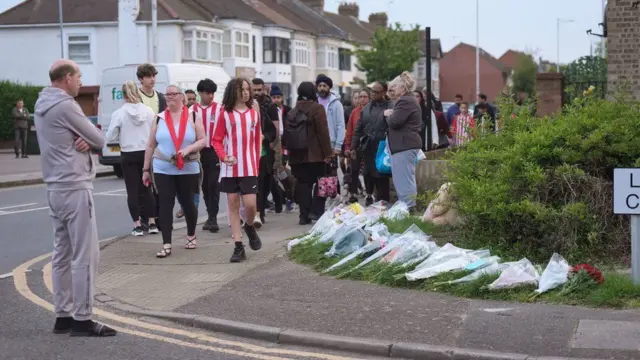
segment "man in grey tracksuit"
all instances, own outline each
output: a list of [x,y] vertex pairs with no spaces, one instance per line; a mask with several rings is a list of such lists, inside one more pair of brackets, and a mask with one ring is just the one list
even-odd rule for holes
[[87,119],[75,99],[81,86],[81,74],[77,64],[68,60],[58,60],[52,67],[49,73],[52,84],[41,92],[35,106],[35,124],[41,155],[42,176],[47,186],[47,199],[54,228],[55,238],[52,261],[53,293],[56,317],[53,333],[69,333],[73,336],[115,336],[115,330],[91,320],[95,280],[99,258],[99,250],[93,196],[93,181],[95,177],[95,168],[90,149],[101,149],[105,143],[102,133]]

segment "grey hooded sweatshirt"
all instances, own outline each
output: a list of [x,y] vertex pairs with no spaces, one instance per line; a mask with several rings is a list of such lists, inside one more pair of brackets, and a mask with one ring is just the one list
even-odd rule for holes
[[75,142],[78,137],[82,138],[95,150],[101,149],[105,143],[104,137],[101,131],[95,127],[82,111],[78,103],[63,90],[52,87],[47,87],[42,90],[35,105],[35,114],[34,118],[41,157],[42,176],[48,190],[69,190],[92,189],[95,176],[95,166],[90,152],[80,152],[75,149]]
[[145,151],[155,117],[154,111],[143,103],[125,103],[122,107],[115,111],[112,115],[108,130],[105,136],[108,144],[119,143],[121,147],[121,152],[130,152]]

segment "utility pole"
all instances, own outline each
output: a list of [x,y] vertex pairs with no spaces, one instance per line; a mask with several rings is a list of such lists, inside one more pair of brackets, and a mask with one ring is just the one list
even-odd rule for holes
[[62,0],[58,0],[59,14],[59,20],[60,36],[60,40],[61,58],[64,58],[64,34],[63,17],[63,13]]
[[480,57],[479,34],[479,0],[476,0],[476,92],[475,96],[481,92],[480,89]]
[[157,0],[152,0],[151,3],[152,10],[151,14],[152,20],[152,35],[153,39],[152,52],[152,58],[151,62],[155,64],[158,60],[157,56],[158,52],[158,36],[157,13]]
[[[432,75],[431,68],[432,70],[431,37],[431,27],[425,27],[425,66],[426,80],[427,98],[425,99],[426,103],[427,118],[430,122],[432,111],[432,105],[431,98],[432,90]],[[425,150],[429,151],[432,144],[424,144]],[[428,139],[428,133],[425,138]],[[438,139],[435,139],[431,142],[433,142]]]

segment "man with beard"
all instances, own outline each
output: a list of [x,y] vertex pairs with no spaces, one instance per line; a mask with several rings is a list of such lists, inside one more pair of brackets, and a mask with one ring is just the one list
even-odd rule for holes
[[[334,155],[333,165],[337,170],[338,164],[338,157],[341,153],[345,135],[345,126],[344,109],[339,96],[331,92],[333,85],[332,79],[323,74],[319,74],[316,80],[316,85],[318,96],[318,103],[324,106],[326,114],[329,133]],[[316,220],[320,218],[324,212],[325,202],[326,199],[315,196],[311,212],[309,216],[311,220]]]
[[277,107],[266,93],[265,84],[263,80],[255,77],[252,81],[252,94],[260,106],[261,130],[263,135],[262,152],[260,159],[258,183],[259,188],[257,200],[259,213],[254,222],[254,226],[259,229],[265,221],[265,217],[267,197],[271,187],[271,179],[273,175],[273,166],[277,152],[280,153],[279,144],[279,120]]
[[[283,189],[278,185],[278,181],[274,180],[271,185],[271,192],[274,202],[274,209],[276,213],[282,213],[283,202],[286,202],[287,213],[293,210],[293,200],[291,184],[289,177],[283,178],[279,175],[278,176],[282,185]],[[271,87],[270,95],[277,108],[278,114],[279,132],[279,136],[282,137],[284,130],[284,120],[291,109],[290,107],[284,104],[284,99],[282,91],[279,86],[273,84]],[[281,145],[282,155],[282,161],[274,164],[274,169],[278,174],[286,174],[286,166],[288,158],[286,150]]]

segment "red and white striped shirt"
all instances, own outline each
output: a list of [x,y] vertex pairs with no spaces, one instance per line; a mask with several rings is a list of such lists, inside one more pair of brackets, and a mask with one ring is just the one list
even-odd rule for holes
[[[262,138],[259,113],[252,109],[248,109],[243,112],[235,110],[231,112],[221,111],[214,132],[211,143],[221,161],[220,178],[257,177],[259,173],[259,162],[261,154],[261,138]],[[233,156],[237,159],[237,163],[231,166],[224,163],[223,161],[227,155]]]
[[210,147],[213,134],[215,126],[220,115],[220,110],[222,106],[215,102],[212,102],[209,106],[205,107],[197,103],[192,106],[191,109],[192,111],[200,113],[205,131],[205,138],[208,140],[205,147]]

